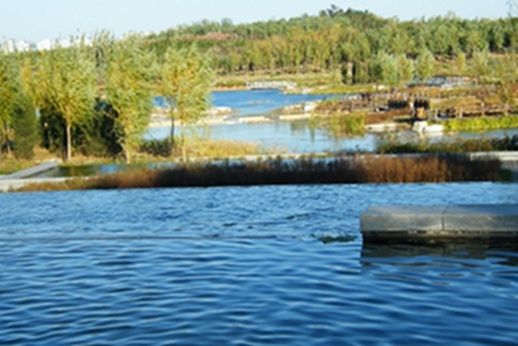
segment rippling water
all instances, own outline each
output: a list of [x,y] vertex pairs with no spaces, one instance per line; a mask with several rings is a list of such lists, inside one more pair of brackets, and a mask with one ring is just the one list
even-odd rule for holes
[[40,193],[0,195],[0,344],[57,345],[98,344],[151,345],[244,345],[437,344],[474,345],[478,344],[513,345],[518,338],[518,250],[514,247],[490,249],[474,245],[439,248],[396,246],[362,246],[357,217],[371,204],[518,203],[518,184],[473,184],[301,186]]

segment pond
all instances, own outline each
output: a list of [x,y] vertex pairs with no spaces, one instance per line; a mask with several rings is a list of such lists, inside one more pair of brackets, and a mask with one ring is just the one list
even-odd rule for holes
[[[371,152],[376,150],[378,143],[384,136],[383,134],[367,133],[361,136],[342,137],[338,138],[323,130],[311,128],[306,120],[298,120],[293,122],[274,121],[265,123],[251,124],[213,125],[208,127],[200,128],[198,133],[208,135],[210,139],[219,140],[242,141],[255,143],[266,149],[280,149],[292,153],[315,153],[358,150]],[[461,138],[502,138],[506,136],[518,135],[518,129],[510,129],[508,130],[497,130],[485,132],[448,134],[441,136],[428,137],[431,141],[454,140]],[[164,139],[170,134],[170,128],[155,128],[149,130],[145,138]],[[416,133],[408,131],[397,134],[397,136],[409,141],[417,141],[421,138]]]
[[467,184],[296,186],[232,188],[132,190],[13,194],[0,194],[0,345],[63,345],[88,344],[133,345],[149,344],[210,345],[337,345],[350,344],[445,345],[513,345],[518,338],[518,251],[517,247],[485,248],[482,244],[444,247],[372,246],[362,244],[358,222],[359,214],[372,204],[447,204],[518,203],[518,185],[485,183]]
[[[342,137],[338,138],[321,129],[310,127],[307,120],[289,121],[274,121],[263,123],[245,123],[221,124],[206,126],[201,126],[194,129],[195,133],[216,140],[243,141],[255,143],[266,149],[278,149],[292,153],[315,153],[358,150],[365,151],[374,151],[382,135],[369,133],[361,136]],[[253,115],[266,115],[283,107],[301,104],[308,102],[340,97],[343,98],[352,97],[356,95],[333,95],[329,94],[317,95],[286,94],[276,89],[260,90],[228,91],[212,93],[213,105],[219,107],[231,107],[234,111],[233,117],[245,117]],[[449,140],[460,138],[491,138],[518,135],[518,128],[509,130],[500,130],[481,133],[462,133],[431,138],[432,141]],[[150,128],[145,135],[145,139],[163,139],[168,137],[170,133],[170,127]],[[419,140],[418,136],[413,131],[400,134],[404,139]],[[180,127],[177,131],[178,134],[192,131]],[[157,105],[163,105],[163,101],[158,101]]]

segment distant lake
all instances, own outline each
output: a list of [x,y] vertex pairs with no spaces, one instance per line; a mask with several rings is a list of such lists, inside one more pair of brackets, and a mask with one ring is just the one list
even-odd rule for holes
[[[234,111],[232,115],[241,116],[264,115],[287,106],[301,104],[306,102],[319,101],[335,97],[335,95],[327,94],[287,94],[278,89],[262,89],[260,90],[251,90],[221,91],[213,92],[211,96],[211,102],[213,107],[229,107]],[[155,105],[161,107],[166,107],[164,99],[159,97],[155,99]]]

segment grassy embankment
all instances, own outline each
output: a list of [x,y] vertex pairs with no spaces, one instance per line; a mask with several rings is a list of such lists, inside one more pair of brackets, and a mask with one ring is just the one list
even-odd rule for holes
[[88,189],[117,189],[142,188],[187,187],[236,186],[297,184],[335,184],[358,183],[408,183],[470,181],[498,181],[506,178],[506,174],[502,171],[499,161],[489,160],[473,161],[463,156],[431,156],[420,158],[399,158],[367,156],[348,159],[319,160],[313,159],[284,160],[280,159],[251,162],[212,164],[184,164],[172,169],[132,171],[86,179],[74,179],[58,184],[36,184],[24,187],[21,191],[79,190]]

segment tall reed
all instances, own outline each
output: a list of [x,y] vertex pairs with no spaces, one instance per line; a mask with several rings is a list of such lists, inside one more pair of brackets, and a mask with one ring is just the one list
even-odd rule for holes
[[226,162],[222,164],[188,164],[165,170],[151,170],[131,171],[84,180],[78,179],[55,185],[33,185],[25,187],[23,191],[46,190],[152,188],[167,187],[192,187],[270,185],[289,184],[335,184],[358,183],[407,183],[475,181],[498,181],[504,179],[500,162],[495,160],[480,160],[474,161],[461,155],[433,156],[414,158],[391,157],[370,155],[347,158],[280,160],[282,159],[262,160],[254,162]]

